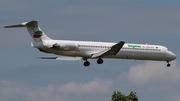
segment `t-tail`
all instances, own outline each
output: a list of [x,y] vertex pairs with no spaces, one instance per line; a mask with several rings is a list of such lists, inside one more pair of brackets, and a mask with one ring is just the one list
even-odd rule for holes
[[13,28],[22,27],[26,27],[29,33],[35,42],[39,42],[47,40],[51,40],[40,28],[38,25],[38,21],[33,20],[33,21],[21,23],[21,24],[6,26],[3,27],[6,28]]

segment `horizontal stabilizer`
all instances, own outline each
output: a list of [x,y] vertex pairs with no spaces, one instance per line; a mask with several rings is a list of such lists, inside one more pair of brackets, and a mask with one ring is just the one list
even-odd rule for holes
[[4,26],[4,28],[10,28],[23,27],[29,26],[32,27],[37,27],[38,26],[38,22],[34,20],[33,21],[27,22],[26,22],[19,24],[14,25]]
[[19,24],[12,25],[4,26],[4,28],[13,28],[26,27],[29,33],[35,42],[41,42],[45,40],[53,40],[49,38],[41,29],[38,25],[38,21],[34,20],[33,20],[29,22],[26,22]]
[[28,22],[24,22],[24,23],[14,25],[4,26],[4,28],[12,28],[21,27],[25,27],[27,23]]
[[62,60],[82,60],[84,58],[80,57],[74,57],[62,56],[58,56],[56,57],[38,57],[36,58],[43,59],[49,59]]

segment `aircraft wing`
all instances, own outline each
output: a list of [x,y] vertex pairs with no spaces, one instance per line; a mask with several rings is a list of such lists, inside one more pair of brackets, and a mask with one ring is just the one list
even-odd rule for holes
[[96,53],[92,55],[92,58],[94,58],[106,55],[114,55],[114,56],[118,53],[125,43],[124,41],[120,41],[120,42],[107,49],[100,52]]
[[56,57],[38,57],[36,58],[43,59],[49,59],[62,60],[82,60],[84,58],[80,57],[74,57],[62,56],[58,56]]

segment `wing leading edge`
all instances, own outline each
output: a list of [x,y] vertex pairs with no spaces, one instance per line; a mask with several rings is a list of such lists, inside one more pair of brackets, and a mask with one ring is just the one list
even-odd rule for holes
[[93,54],[92,53],[92,58],[101,57],[107,55],[114,55],[115,56],[121,49],[125,43],[124,41],[120,41],[120,42],[107,49],[97,53]]

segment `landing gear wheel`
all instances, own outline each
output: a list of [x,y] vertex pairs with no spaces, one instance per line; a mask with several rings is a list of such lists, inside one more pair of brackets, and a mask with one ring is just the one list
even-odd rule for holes
[[167,63],[167,67],[170,67],[171,65],[170,66],[169,61],[167,61],[168,65]]
[[168,67],[172,66],[168,63],[167,66]]
[[103,58],[102,60],[101,58],[97,60],[98,65],[99,64],[102,64],[103,62]]
[[84,64],[85,67],[90,66],[90,62],[89,61],[85,61]]

